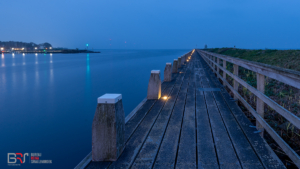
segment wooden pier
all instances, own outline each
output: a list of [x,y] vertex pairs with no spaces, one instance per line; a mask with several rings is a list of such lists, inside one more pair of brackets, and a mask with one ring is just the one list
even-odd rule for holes
[[[286,168],[266,142],[261,136],[262,128],[266,128],[265,124],[260,125],[260,132],[247,118],[236,103],[235,99],[239,99],[238,94],[233,99],[225,89],[217,77],[222,78],[221,75],[215,76],[216,71],[221,71],[220,60],[210,59],[209,54],[199,50],[193,50],[180,59],[186,59],[181,66],[176,73],[172,73],[172,80],[161,84],[161,99],[145,100],[125,119],[125,146],[123,152],[115,162],[104,161],[100,162],[92,161],[92,153],[88,154],[76,167],[77,168],[148,168],[216,168],[232,169],[245,168],[251,169],[258,168]],[[296,165],[299,160],[298,155],[298,159],[293,158]],[[300,119],[293,119],[297,124]],[[219,66],[215,69],[216,63]],[[235,84],[233,89],[237,89]]]

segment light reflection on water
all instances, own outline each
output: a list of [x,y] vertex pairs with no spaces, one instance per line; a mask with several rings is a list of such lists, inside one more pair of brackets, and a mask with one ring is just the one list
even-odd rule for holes
[[[146,97],[148,83],[151,70],[157,69],[163,71],[166,63],[189,51],[190,50],[149,50],[145,51],[141,50],[136,51],[134,50],[107,50],[100,54],[48,54],[44,55],[40,54],[28,54],[24,55],[20,54],[13,56],[9,54],[2,55],[0,61],[0,132],[1,138],[0,151],[0,159],[7,160],[7,152],[15,152],[42,153],[43,159],[49,159],[53,161],[53,165],[43,165],[42,168],[73,168],[91,151],[91,127],[98,97],[106,93],[121,93],[123,96],[123,103],[125,114],[127,114]],[[72,158],[65,158],[65,153],[72,154]],[[32,165],[27,168],[39,168],[42,166]],[[0,168],[7,168],[2,166],[0,162]],[[7,165],[6,161],[2,163]]]

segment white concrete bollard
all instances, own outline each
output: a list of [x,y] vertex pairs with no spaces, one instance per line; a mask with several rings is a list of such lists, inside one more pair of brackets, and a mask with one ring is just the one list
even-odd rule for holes
[[177,68],[181,68],[181,57],[178,57],[178,64]]
[[151,73],[148,86],[147,99],[159,99],[161,96],[161,83],[160,74],[160,70],[152,70]]
[[164,70],[164,81],[166,81],[167,82],[172,80],[172,64],[170,63],[166,63],[166,66]]
[[94,117],[92,127],[92,161],[116,161],[120,155],[123,151],[125,144],[125,136],[124,138],[125,130],[125,116],[123,108],[122,99],[122,94],[106,94],[98,98],[98,103]]
[[173,73],[177,73],[177,69],[178,63],[177,59],[174,59],[173,63],[172,72]]

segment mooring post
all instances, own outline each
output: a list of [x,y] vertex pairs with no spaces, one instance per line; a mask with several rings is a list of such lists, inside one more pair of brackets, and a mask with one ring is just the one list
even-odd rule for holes
[[173,62],[172,73],[177,73],[178,60],[176,59],[175,58]]
[[[226,72],[223,71],[223,76],[224,82],[223,80],[223,85],[226,86],[226,82],[225,84],[226,78]],[[226,60],[223,59],[223,67],[226,71]]]
[[122,94],[106,94],[98,98],[97,102],[98,102],[92,125],[92,161],[116,161],[122,152],[124,148],[125,144],[125,136],[124,138],[125,130],[125,116],[123,108],[122,99]]
[[[239,66],[235,64],[233,66],[234,71],[233,69],[233,74],[237,76],[238,76]],[[234,91],[235,89],[238,93],[238,87],[239,85],[237,81],[235,79],[234,81]],[[234,99],[238,99],[239,98],[235,95],[237,94],[234,94]]]
[[160,74],[160,70],[152,70],[151,73],[148,86],[147,99],[159,99],[161,96],[161,83]]
[[177,68],[181,68],[181,57],[178,57],[178,64]]
[[[258,90],[262,93],[264,94],[265,88],[265,76],[261,74],[257,73],[256,72],[257,76],[257,90]],[[263,118],[264,118],[264,102],[258,97],[257,96],[257,100],[256,109],[257,113]],[[260,134],[263,138],[264,133],[264,129],[262,125],[256,120],[256,126],[257,130],[261,131]]]
[[166,63],[166,65],[164,71],[164,81],[167,82],[172,80],[172,64],[170,63]]

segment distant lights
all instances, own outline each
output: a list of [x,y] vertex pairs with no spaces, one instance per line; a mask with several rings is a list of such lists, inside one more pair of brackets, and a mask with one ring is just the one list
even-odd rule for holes
[[24,48],[21,49],[24,50]]
[[14,48],[11,49],[14,50]]
[[35,47],[35,50],[37,50],[37,47]]
[[3,49],[5,48],[1,48],[1,51],[5,50]]
[[52,49],[52,47],[49,47],[49,49]]

